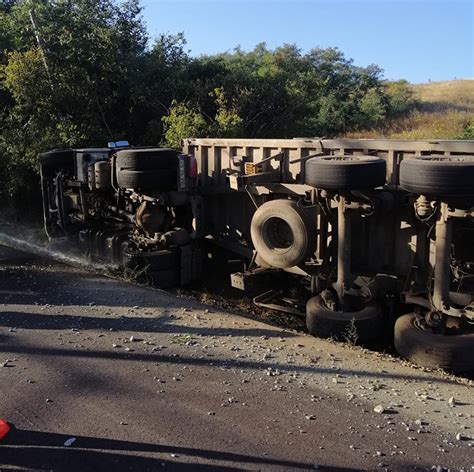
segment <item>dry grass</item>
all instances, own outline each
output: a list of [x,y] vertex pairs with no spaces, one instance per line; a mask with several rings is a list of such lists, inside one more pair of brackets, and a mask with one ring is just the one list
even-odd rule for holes
[[426,112],[415,111],[407,116],[388,123],[386,127],[382,128],[356,132],[347,134],[346,137],[351,138],[378,138],[401,139],[419,140],[428,139],[459,139],[466,127],[474,121],[474,112],[448,111]]
[[474,112],[474,80],[452,80],[454,81],[436,82],[412,85],[413,90],[415,95],[422,104],[422,107],[425,106],[431,111],[434,107],[438,106],[438,110],[465,111]]
[[373,138],[382,137],[396,139],[460,139],[468,126],[474,124],[474,80],[456,80],[454,81],[436,82],[412,85],[415,96],[419,103],[418,109],[406,116],[386,123],[385,127],[346,134],[347,138]]

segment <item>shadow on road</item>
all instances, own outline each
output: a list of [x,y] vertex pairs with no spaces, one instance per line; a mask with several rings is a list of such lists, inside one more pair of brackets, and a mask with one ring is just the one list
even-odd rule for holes
[[[79,471],[83,472],[104,470],[123,471],[155,471],[163,467],[167,470],[200,471],[237,471],[246,470],[245,465],[259,465],[267,468],[278,467],[287,470],[314,470],[314,464],[299,462],[268,457],[261,457],[242,454],[159,444],[153,444],[79,436],[72,447],[62,446],[71,436],[60,434],[22,430],[13,428],[0,448],[0,464],[2,471],[9,470],[3,466],[30,468],[52,469],[56,471]],[[342,472],[358,469],[319,465],[319,469],[331,472]],[[220,465],[199,463],[204,461],[219,461]],[[187,459],[184,461],[175,460],[180,458]],[[230,465],[221,465],[225,461]],[[170,455],[174,460],[167,460]]]
[[[6,266],[2,263],[0,273],[0,284],[3,293],[0,292],[0,299],[3,303],[14,304],[37,303],[55,305],[82,305],[92,301],[97,305],[113,307],[132,307],[136,305],[143,307],[156,307],[179,306],[172,294],[148,287],[125,283],[119,279],[106,277],[102,275],[82,271],[62,265],[54,265],[50,267],[45,265],[12,267]],[[156,298],[152,296],[152,291],[156,293]],[[181,305],[186,305],[186,301],[181,301]]]
[[2,312],[0,316],[0,327],[27,329],[55,330],[74,329],[80,330],[129,331],[148,333],[192,334],[198,335],[233,336],[262,336],[283,338],[296,336],[295,334],[285,331],[277,331],[273,329],[257,328],[236,328],[224,327],[220,328],[205,326],[200,327],[182,326],[172,323],[176,318],[172,315],[166,315],[145,317],[131,316],[110,316],[104,315],[103,317],[68,315],[47,315],[40,313],[8,312]]
[[[37,346],[22,345],[17,342],[13,343],[4,343],[0,338],[0,351],[9,354],[14,354],[50,357],[54,359],[70,357],[142,362],[208,366],[243,369],[262,370],[270,368],[284,372],[294,372],[318,375],[333,375],[335,370],[331,367],[326,367],[315,365],[275,362],[270,359],[263,361],[214,357],[196,357],[162,353],[161,349],[151,353],[130,352],[115,350],[111,351],[101,350],[83,350]],[[385,371],[381,372],[370,370],[357,370],[345,369],[341,367],[337,370],[338,374],[350,377],[356,375],[360,377],[382,379],[399,379],[413,381],[430,381],[434,383],[457,384],[455,380],[436,376],[389,372]],[[206,334],[214,334],[212,328],[206,327]],[[182,327],[187,333],[189,327]]]

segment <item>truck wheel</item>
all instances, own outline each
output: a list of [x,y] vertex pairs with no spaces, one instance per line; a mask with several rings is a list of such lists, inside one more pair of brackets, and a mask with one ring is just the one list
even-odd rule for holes
[[299,207],[295,201],[279,199],[267,202],[258,208],[251,221],[251,238],[254,246],[261,259],[270,266],[283,269],[295,266],[314,254],[316,245],[316,223],[314,213],[309,210]]
[[74,155],[75,151],[71,149],[58,149],[39,154],[40,163],[42,167],[44,174],[54,174],[62,170],[69,173],[72,173],[74,169]]
[[338,340],[345,340],[357,343],[361,343],[373,341],[380,337],[383,329],[383,324],[382,311],[380,305],[374,301],[371,302],[359,311],[350,312],[334,311],[327,308],[324,304],[321,295],[313,296],[307,303],[306,308],[306,325],[309,333],[315,336],[323,338],[328,338],[332,337]]
[[417,325],[414,313],[401,316],[396,322],[394,332],[394,341],[395,347],[398,353],[407,359],[417,364],[427,367],[436,368],[441,368],[450,371],[462,373],[474,371],[474,329],[458,334],[436,334],[423,329]]
[[426,195],[441,196],[474,196],[474,156],[453,156],[445,157],[423,156],[404,160],[400,164],[400,185],[403,189],[413,193]]
[[306,166],[305,170],[306,174],[305,183],[313,187],[332,190],[352,190],[378,187],[385,184],[386,176],[386,164],[384,160],[373,156],[347,156],[336,155],[332,156],[323,156],[310,159],[306,162]]
[[161,170],[139,170],[117,169],[117,180],[119,187],[124,189],[129,188],[133,189],[162,190],[172,190],[177,188],[177,174],[176,170],[167,169]]
[[178,170],[178,160],[179,152],[175,150],[166,148],[149,148],[147,149],[131,149],[121,150],[117,152],[116,166],[121,169],[136,170],[162,170],[166,169],[173,170]]

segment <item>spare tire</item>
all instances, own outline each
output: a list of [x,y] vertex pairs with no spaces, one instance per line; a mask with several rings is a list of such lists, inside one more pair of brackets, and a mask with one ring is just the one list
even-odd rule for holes
[[305,173],[305,184],[318,188],[332,190],[354,190],[379,187],[385,184],[386,178],[386,164],[384,160],[373,156],[365,156],[355,155],[351,156],[337,155],[332,156],[321,156],[310,159],[306,162]]
[[175,150],[166,148],[146,148],[144,149],[129,149],[121,150],[117,152],[116,164],[117,168],[133,170],[160,170],[165,169],[174,170],[178,170],[178,160],[179,152]]
[[461,373],[474,372],[474,328],[469,332],[465,332],[461,334],[437,334],[423,329],[416,324],[416,318],[414,314],[406,314],[397,319],[394,330],[394,342],[397,352],[408,360],[425,367],[440,368],[450,371]]
[[382,310],[378,302],[372,301],[360,310],[351,312],[335,311],[328,309],[324,304],[321,295],[313,296],[307,303],[306,308],[306,325],[310,334],[323,338],[333,338],[339,340],[346,340],[354,343],[361,342],[361,343],[373,341],[381,337],[383,326]]
[[474,156],[451,156],[447,157],[433,156],[424,156],[407,159],[402,161],[400,167],[400,185],[402,189],[413,193],[434,196],[474,196]]
[[117,169],[117,181],[120,188],[126,189],[128,188],[133,189],[156,190],[164,191],[167,190],[172,190],[177,188],[177,171],[168,169],[162,170],[131,170]]
[[44,174],[49,174],[56,173],[62,171],[72,173],[74,169],[74,161],[75,151],[72,149],[58,149],[39,154],[39,158]]
[[272,267],[285,269],[296,266],[314,253],[316,248],[316,224],[314,212],[303,207],[299,207],[295,201],[279,199],[267,202],[258,208],[251,221],[251,239],[258,254],[265,263]]

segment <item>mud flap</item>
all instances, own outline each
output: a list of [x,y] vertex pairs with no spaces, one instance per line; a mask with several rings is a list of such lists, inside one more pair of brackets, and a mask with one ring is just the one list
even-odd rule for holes
[[181,268],[180,285],[186,285],[193,281],[199,279],[202,273],[202,255],[201,251],[197,246],[192,244],[188,244],[180,247],[181,253]]

